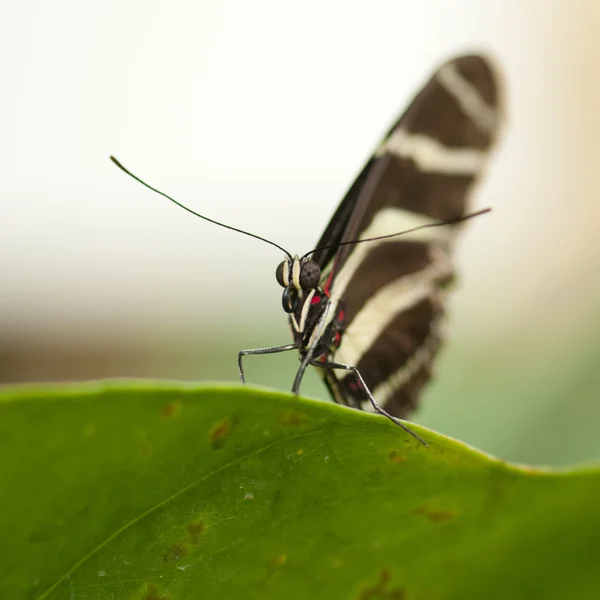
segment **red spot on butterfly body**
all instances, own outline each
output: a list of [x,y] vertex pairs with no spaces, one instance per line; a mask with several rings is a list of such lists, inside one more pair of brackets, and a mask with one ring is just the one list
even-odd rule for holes
[[316,295],[312,297],[311,304],[314,305],[320,303],[321,299],[321,297]]
[[353,392],[358,393],[360,391],[364,390],[364,385],[363,387],[362,383],[358,380],[354,381],[350,381],[348,384],[349,389]]

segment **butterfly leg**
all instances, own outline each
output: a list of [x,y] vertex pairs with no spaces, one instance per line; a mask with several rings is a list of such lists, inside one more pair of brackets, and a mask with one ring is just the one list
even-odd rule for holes
[[238,353],[238,366],[240,378],[242,383],[245,384],[245,378],[242,364],[242,360],[243,356],[250,355],[269,354],[282,352],[296,349],[299,347],[295,344],[290,344],[288,345],[280,346],[256,349],[243,350]]
[[365,392],[371,404],[376,411],[389,419],[394,423],[402,428],[425,446],[428,447],[428,444],[417,434],[408,427],[401,421],[384,410],[376,401],[361,375],[357,368],[355,366],[331,362],[321,363],[317,361],[311,361],[311,365],[322,368],[331,369],[337,369],[350,371],[357,377]]

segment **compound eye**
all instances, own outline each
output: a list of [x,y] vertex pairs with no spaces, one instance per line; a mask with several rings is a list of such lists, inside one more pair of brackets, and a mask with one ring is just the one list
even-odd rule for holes
[[321,276],[321,270],[318,264],[312,260],[308,260],[302,265],[299,278],[300,285],[303,290],[309,290],[317,287]]
[[282,303],[283,309],[286,313],[290,313],[294,312],[297,307],[299,299],[297,289],[290,285],[284,291],[282,297]]
[[284,280],[284,270],[288,269],[287,261],[283,261],[277,266],[276,271],[276,277],[277,281],[282,287],[286,287],[287,284]]

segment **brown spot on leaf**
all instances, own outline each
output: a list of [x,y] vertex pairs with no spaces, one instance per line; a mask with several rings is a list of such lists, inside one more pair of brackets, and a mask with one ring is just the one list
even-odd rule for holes
[[287,426],[297,426],[301,425],[305,423],[307,418],[305,414],[294,410],[290,410],[285,412],[281,415],[279,420],[282,425]]
[[161,416],[166,419],[173,418],[177,417],[181,413],[182,405],[181,401],[177,400],[172,400],[163,406],[161,412]]
[[142,600],[170,600],[166,595],[159,594],[158,590],[154,584],[147,585],[147,587],[143,596],[142,595]]
[[222,448],[225,440],[231,431],[231,420],[227,417],[225,417],[222,419],[212,427],[209,434],[210,442],[213,448],[216,449]]
[[269,568],[272,569],[277,569],[282,567],[286,564],[287,560],[287,555],[283,554],[282,554],[272,558],[269,563]]
[[436,523],[445,521],[449,521],[455,519],[457,515],[457,511],[450,509],[444,510],[434,509],[427,507],[423,506],[414,510],[413,514],[426,517],[431,521]]
[[405,590],[400,587],[390,587],[391,574],[388,568],[383,568],[379,574],[378,581],[372,586],[364,588],[357,598],[360,600],[402,600],[406,597]]
[[390,461],[394,463],[399,464],[404,463],[406,459],[406,457],[401,454],[396,450],[395,449],[391,451],[390,452],[388,456]]
[[143,457],[147,457],[151,455],[152,451],[152,447],[149,442],[145,441],[141,443],[140,452]]
[[199,544],[200,539],[206,528],[205,524],[201,521],[195,522],[188,524],[187,531],[191,539],[193,545]]
[[167,549],[167,550],[163,556],[163,560],[166,562],[174,561],[178,561],[184,558],[188,555],[188,549],[182,544],[171,544]]
[[390,573],[389,569],[385,568],[381,570],[380,574],[379,585],[381,585],[386,586],[389,581],[391,577],[391,573]]

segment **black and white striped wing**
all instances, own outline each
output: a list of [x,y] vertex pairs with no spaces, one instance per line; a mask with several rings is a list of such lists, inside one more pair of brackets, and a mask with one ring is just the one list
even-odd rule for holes
[[[406,112],[392,128],[350,189],[316,247],[391,234],[430,222],[458,218],[466,213],[468,193],[481,172],[497,129],[499,106],[497,81],[490,63],[484,57],[472,55],[456,58],[441,67],[416,97]],[[415,406],[418,393],[431,376],[431,364],[440,344],[440,322],[443,310],[444,289],[454,276],[450,250],[458,225],[426,229],[395,238],[316,252],[313,257],[323,268],[322,285],[330,295],[333,312],[344,327],[340,345],[333,358],[336,362],[356,366],[376,399],[393,415],[404,416]],[[325,370],[326,382],[338,402],[363,407],[366,399],[352,372]]]

